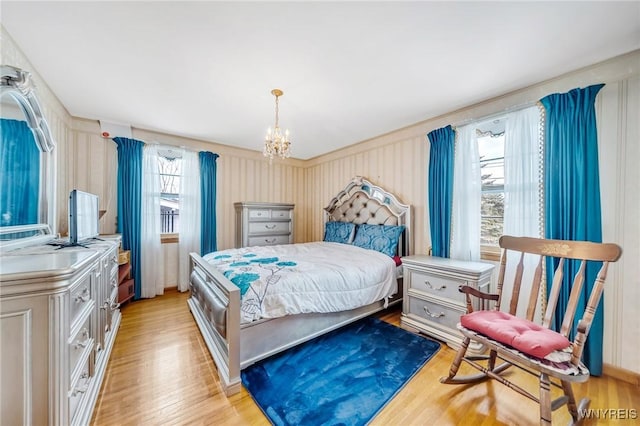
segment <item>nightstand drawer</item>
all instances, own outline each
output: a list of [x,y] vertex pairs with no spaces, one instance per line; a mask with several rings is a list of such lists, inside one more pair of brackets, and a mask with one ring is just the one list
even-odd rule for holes
[[249,222],[249,234],[277,234],[286,233],[290,232],[290,222],[286,221],[287,222]]
[[459,286],[467,284],[467,280],[459,280],[449,277],[443,277],[435,274],[431,274],[409,270],[409,278],[410,288],[423,292],[427,294],[432,294],[439,297],[446,298],[458,303],[464,303],[464,295],[458,291]]
[[425,300],[413,297],[409,297],[409,313],[421,318],[423,320],[440,325],[449,329],[455,329],[461,317],[465,312],[451,307],[445,306],[433,301]]

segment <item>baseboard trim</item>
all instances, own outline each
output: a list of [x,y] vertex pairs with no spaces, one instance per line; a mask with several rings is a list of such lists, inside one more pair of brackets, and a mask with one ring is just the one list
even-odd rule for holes
[[605,375],[630,384],[640,387],[640,373],[633,372],[619,367],[608,364],[603,364],[603,375]]

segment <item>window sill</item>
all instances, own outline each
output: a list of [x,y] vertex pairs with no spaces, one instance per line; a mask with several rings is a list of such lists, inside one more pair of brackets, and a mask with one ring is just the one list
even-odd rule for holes
[[179,234],[175,233],[164,233],[166,234],[161,234],[161,243],[164,244],[178,243],[179,241]]
[[501,255],[501,251],[499,247],[495,246],[481,246],[481,259],[484,260],[496,262],[499,262],[500,260]]

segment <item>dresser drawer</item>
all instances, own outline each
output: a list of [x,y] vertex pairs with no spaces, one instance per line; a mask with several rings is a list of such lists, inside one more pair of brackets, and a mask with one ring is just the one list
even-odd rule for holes
[[70,356],[69,361],[69,371],[72,375],[78,366],[83,354],[87,351],[91,351],[93,348],[93,340],[92,317],[90,314],[85,321],[76,333],[76,334],[69,339],[69,352]]
[[105,270],[109,270],[109,265],[113,263],[112,262],[117,260],[114,253],[109,253],[108,255],[103,258],[101,262],[102,264],[102,268]]
[[271,219],[290,219],[291,217],[291,210],[283,210],[273,209],[275,210],[271,210],[271,216],[270,214]]
[[89,357],[84,362],[81,373],[75,381],[71,383],[70,389],[68,394],[69,412],[69,418],[72,419],[71,424],[77,423],[74,419],[75,415],[80,413],[78,409],[90,386],[92,378],[90,374],[90,366],[91,358]]
[[445,306],[433,301],[425,300],[414,297],[409,297],[409,313],[421,318],[420,319],[428,322],[437,324],[450,329],[455,329],[461,317],[465,312],[451,307]]
[[117,264],[116,264],[111,270],[109,277],[110,282],[112,281],[116,281],[116,286],[117,284],[119,268]]
[[84,276],[73,288],[70,295],[70,315],[71,325],[75,322],[80,314],[84,309],[88,309],[93,302],[94,296],[91,284],[91,273]]
[[260,246],[271,245],[290,244],[290,235],[275,235],[273,236],[261,236],[249,237],[248,241],[250,246]]
[[[117,305],[118,301],[118,288],[112,288],[109,299],[110,306],[114,306]],[[116,309],[118,308],[113,308]]]
[[109,288],[114,289],[112,288],[116,288],[117,289],[119,284],[118,283],[118,277],[117,275],[111,277],[110,280]]
[[249,234],[277,234],[286,233],[290,232],[290,222],[249,222]]
[[467,280],[460,280],[449,277],[444,277],[434,274],[430,274],[413,270],[409,270],[409,276],[410,288],[429,294],[448,299],[458,303],[464,303],[464,295],[457,289],[462,285],[467,285]]
[[271,210],[269,209],[251,209],[248,211],[248,215],[249,219],[262,219],[267,220],[271,218]]

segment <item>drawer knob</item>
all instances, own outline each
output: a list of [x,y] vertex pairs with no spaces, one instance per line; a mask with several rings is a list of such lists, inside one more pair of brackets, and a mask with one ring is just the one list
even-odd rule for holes
[[444,312],[441,312],[438,314],[431,313],[428,308],[429,307],[424,307],[425,313],[432,318],[438,318],[446,316]]
[[[74,397],[78,394],[85,394],[88,389],[88,384],[86,384],[82,386],[75,387],[71,395],[73,397]],[[82,379],[86,379],[89,377],[88,373],[84,373],[79,377]]]
[[276,225],[275,224],[267,225],[269,224],[265,225],[265,228],[271,230],[271,229],[275,229],[276,227]]
[[265,242],[268,243],[274,243],[276,240],[276,238],[272,238],[272,239],[265,238]]
[[425,281],[426,286],[437,291],[441,291],[445,289],[446,289],[446,285],[444,284],[439,287],[434,287],[429,281]]
[[74,345],[74,349],[75,349],[85,348],[90,342],[89,333],[88,331],[85,327],[81,332],[81,336],[85,338],[85,340],[81,342],[82,341],[77,341]]
[[87,302],[90,298],[89,289],[86,287],[85,286],[81,294],[77,295],[74,300],[75,300],[76,303],[82,303]]
[[87,347],[87,344],[88,346],[90,340],[88,339],[82,342],[76,342],[74,345],[74,349],[78,349]]

